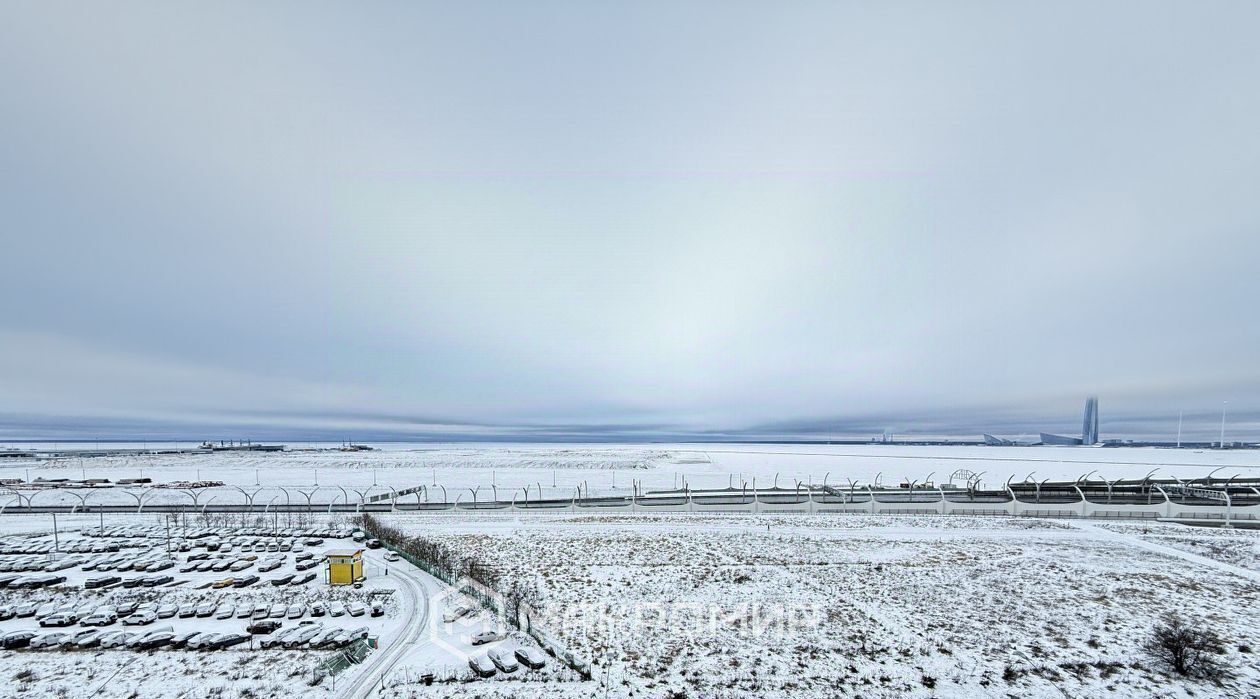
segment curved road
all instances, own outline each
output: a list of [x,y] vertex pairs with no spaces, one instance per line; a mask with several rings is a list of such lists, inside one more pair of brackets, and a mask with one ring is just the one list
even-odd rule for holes
[[[407,622],[388,645],[369,655],[365,664],[337,695],[341,699],[366,699],[393,670],[400,659],[412,648],[427,628],[429,615],[429,596],[426,584],[404,565],[396,564],[390,567],[391,578],[395,576],[401,583],[400,588],[404,594],[403,614],[411,613]],[[385,560],[372,556],[368,556],[369,561],[381,567],[387,566]]]

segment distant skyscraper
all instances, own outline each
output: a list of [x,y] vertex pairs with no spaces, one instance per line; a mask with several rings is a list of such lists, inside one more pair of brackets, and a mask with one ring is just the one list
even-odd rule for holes
[[1087,400],[1085,406],[1082,435],[1082,444],[1087,445],[1097,444],[1099,441],[1099,429],[1098,398],[1090,396]]
[[1049,445],[1092,445],[1100,443],[1099,434],[1098,397],[1089,397],[1086,401],[1081,438],[1044,433],[1040,435],[1042,444]]

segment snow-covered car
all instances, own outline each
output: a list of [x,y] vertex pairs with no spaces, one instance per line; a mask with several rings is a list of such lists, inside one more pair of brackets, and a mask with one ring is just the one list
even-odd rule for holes
[[66,645],[72,645],[79,648],[88,648],[93,647],[99,644],[100,638],[104,632],[96,629],[89,629],[72,635]]
[[493,677],[496,673],[497,668],[493,662],[485,655],[474,656],[469,659],[469,668],[478,676],[484,678]]
[[452,609],[449,610],[444,613],[443,620],[446,623],[452,623],[461,618],[468,615],[473,611],[472,607],[465,605],[460,605]]
[[30,641],[29,647],[34,648],[47,648],[59,646],[72,636],[65,632],[49,632],[36,635]]
[[546,666],[546,654],[537,648],[529,647],[523,647],[516,649],[514,654],[516,659],[523,665],[531,669],[540,669]]
[[190,639],[186,642],[186,647],[190,649],[208,649],[214,641],[225,634],[212,632],[207,632],[194,637]]
[[237,633],[222,634],[204,647],[214,650],[219,650],[241,644],[249,641],[251,637],[247,634]]
[[496,642],[504,639],[505,635],[498,631],[490,630],[471,635],[470,641],[472,645],[483,645],[489,643]]
[[505,673],[510,673],[519,669],[519,665],[512,652],[505,648],[497,648],[488,652],[487,656],[496,667],[501,671]]

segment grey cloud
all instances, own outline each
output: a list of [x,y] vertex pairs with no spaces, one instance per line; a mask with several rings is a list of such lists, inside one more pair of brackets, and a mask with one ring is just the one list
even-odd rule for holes
[[1156,430],[1179,410],[1209,414],[1225,399],[1242,415],[1258,409],[1260,325],[1252,321],[1260,253],[1260,151],[1255,3],[988,4],[555,4],[543,6],[383,4],[370,15],[333,5],[214,4],[175,10],[137,1],[93,8],[14,3],[1,7],[0,226],[6,267],[0,285],[0,412],[41,416],[65,429],[115,425],[249,426],[259,431],[359,429],[383,436],[427,433],[625,436],[800,434],[819,424],[918,432],[1070,426],[1085,394],[1099,393],[1118,431]]

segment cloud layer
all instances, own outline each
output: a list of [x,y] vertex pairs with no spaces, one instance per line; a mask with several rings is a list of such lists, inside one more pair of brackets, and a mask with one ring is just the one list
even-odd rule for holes
[[1118,430],[1159,433],[1179,409],[1208,419],[1226,399],[1240,415],[1260,408],[1260,325],[1252,320],[1260,289],[1260,142],[1255,3],[995,5],[637,3],[618,7],[561,2],[530,5],[394,3],[363,9],[221,3],[190,8],[141,3],[73,8],[17,3],[1,8],[0,205],[5,266],[0,281],[0,410],[11,433],[97,431],[119,424],[250,430],[388,430],[392,434],[496,434],[740,434],[827,425],[949,432],[1017,416],[1014,433],[1078,411],[1085,394],[1099,393]]

